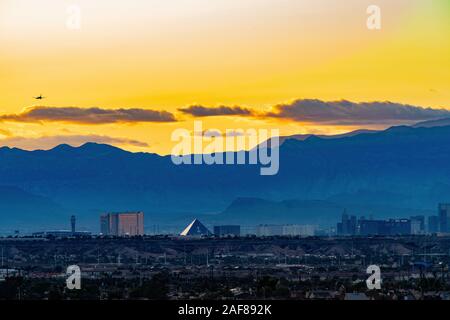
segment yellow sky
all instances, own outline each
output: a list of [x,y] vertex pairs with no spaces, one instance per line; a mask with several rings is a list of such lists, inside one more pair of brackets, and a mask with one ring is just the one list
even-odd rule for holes
[[[450,107],[450,49],[449,6],[447,0],[376,0],[382,11],[382,30],[372,32],[366,28],[367,8],[374,1],[358,0],[169,0],[96,0],[0,0],[0,114],[15,114],[38,103],[31,97],[42,94],[47,97],[40,105],[63,107],[141,108],[174,112],[181,121],[174,123],[150,123],[87,125],[53,122],[34,123],[16,122],[0,122],[0,140],[3,132],[8,145],[35,148],[39,140],[18,140],[11,137],[32,138],[56,136],[106,136],[148,143],[149,147],[119,141],[114,144],[128,149],[165,153],[171,152],[170,133],[181,126],[192,130],[193,117],[178,114],[177,109],[194,104],[213,106],[224,104],[245,106],[267,111],[276,104],[303,98],[327,100],[388,101],[438,108]],[[205,128],[279,128],[282,134],[312,133],[338,133],[348,131],[359,127],[330,126],[244,117],[212,117],[203,119]],[[68,7],[74,4],[81,8],[81,30],[67,29]]]

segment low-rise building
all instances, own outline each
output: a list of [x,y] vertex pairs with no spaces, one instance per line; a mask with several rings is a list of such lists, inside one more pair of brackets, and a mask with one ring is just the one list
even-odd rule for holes
[[302,236],[306,237],[315,235],[315,226],[309,225],[260,225],[256,227],[256,235],[261,237],[264,236]]
[[222,225],[218,226],[214,226],[214,235],[219,236],[217,237],[235,236],[239,237],[241,233],[241,229],[239,225]]

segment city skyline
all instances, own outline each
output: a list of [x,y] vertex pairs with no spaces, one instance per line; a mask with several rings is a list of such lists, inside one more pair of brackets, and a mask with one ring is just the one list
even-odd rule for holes
[[[45,317],[51,300],[66,300],[70,304],[104,300],[99,309],[129,317],[141,307],[147,312],[187,318],[266,317],[285,311],[289,318],[313,300],[366,300],[389,301],[450,299],[450,0],[0,0],[0,303],[38,314],[37,308],[18,308],[16,301],[46,301]],[[313,303],[313,314],[328,309],[336,316],[341,306],[333,303],[324,309]],[[130,308],[119,300],[139,300]],[[69,308],[86,316],[87,308]]]
[[[100,226],[98,236],[125,236],[166,235],[186,237],[198,237],[211,236],[226,237],[231,236],[236,237],[254,235],[261,237],[280,236],[300,236],[304,237],[323,236],[357,236],[394,235],[399,236],[403,235],[450,234],[448,223],[450,219],[450,203],[438,203],[437,214],[412,216],[408,218],[392,217],[385,219],[378,219],[372,214],[368,216],[362,215],[358,217],[344,209],[341,220],[336,223],[336,228],[326,226],[306,224],[285,223],[281,221],[277,224],[260,223],[255,225],[227,224],[208,223],[214,232],[210,231],[197,217],[185,228],[180,227],[181,233],[174,231],[164,231],[160,233],[155,230],[149,232],[145,230],[150,230],[156,226],[149,223],[145,225],[144,212],[123,212],[109,213],[100,215]],[[70,230],[48,230],[21,234],[18,227],[14,232],[14,236],[59,237],[86,237],[97,234],[96,232],[76,230],[76,215],[70,215]]]

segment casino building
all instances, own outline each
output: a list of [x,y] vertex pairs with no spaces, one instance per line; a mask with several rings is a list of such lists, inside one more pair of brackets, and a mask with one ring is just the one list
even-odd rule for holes
[[102,235],[121,236],[137,236],[144,235],[144,212],[124,212],[122,213],[110,213],[100,216],[100,227]]

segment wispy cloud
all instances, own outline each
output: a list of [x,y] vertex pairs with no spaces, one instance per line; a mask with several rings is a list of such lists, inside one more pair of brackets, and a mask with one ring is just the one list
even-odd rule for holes
[[16,147],[27,150],[46,149],[50,149],[61,144],[68,144],[77,147],[86,143],[91,142],[121,146],[129,146],[143,148],[150,147],[146,142],[125,138],[112,137],[101,135],[56,135],[54,136],[28,137],[9,137],[4,139],[0,139],[0,146]]
[[68,122],[82,124],[92,124],[126,123],[149,122],[176,122],[174,114],[164,111],[160,111],[136,108],[130,109],[108,109],[93,107],[95,108],[62,107],[34,106],[26,109],[22,112],[17,114],[0,115],[0,121],[25,122]]
[[289,104],[281,104],[274,107],[272,111],[265,114],[264,117],[283,119],[302,122],[308,122],[324,124],[349,125],[370,124],[389,124],[413,122],[450,117],[450,111],[443,109],[434,109],[396,103],[388,102],[368,102],[356,103],[344,100],[340,101],[327,102],[319,100],[297,100]]
[[214,129],[210,129],[200,132],[192,132],[193,134],[191,135],[198,137],[237,137],[244,136],[247,134],[242,130],[227,130],[224,132]]
[[0,128],[0,135],[6,136],[8,137],[13,135],[12,132],[8,131],[10,130]]
[[230,106],[209,107],[196,105],[185,108],[179,108],[178,110],[183,113],[191,115],[195,117],[201,117],[224,116],[250,116],[254,114],[254,111],[248,108],[238,106],[228,107]]

